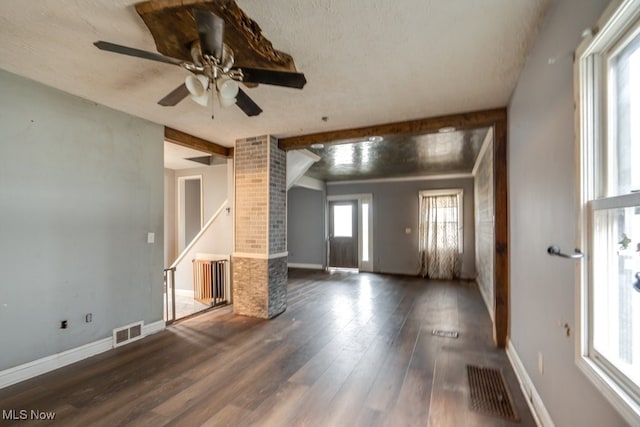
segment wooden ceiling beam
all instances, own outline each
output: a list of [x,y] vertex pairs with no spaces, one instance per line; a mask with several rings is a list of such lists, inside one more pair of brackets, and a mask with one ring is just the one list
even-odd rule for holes
[[380,136],[402,134],[420,134],[437,132],[440,128],[451,127],[458,129],[465,129],[491,126],[498,122],[506,121],[507,112],[505,108],[495,109],[464,113],[400,122],[341,130],[330,131],[297,136],[287,137],[279,139],[279,147],[284,150],[300,149],[308,147],[316,143],[327,143],[340,141],[349,142],[354,139],[366,138],[372,136]]
[[135,8],[153,36],[157,50],[161,54],[186,61],[193,61],[190,49],[193,42],[199,39],[192,12],[194,8],[203,9],[210,11],[225,21],[224,36],[224,42],[233,52],[235,67],[249,67],[296,72],[296,67],[293,58],[288,54],[274,49],[273,45],[262,33],[259,25],[248,16],[237,4],[234,0],[215,1],[207,0],[151,0],[135,4]]
[[233,156],[233,148],[226,147],[183,132],[169,127],[165,127],[165,140],[172,143],[207,153],[218,157],[229,158]]

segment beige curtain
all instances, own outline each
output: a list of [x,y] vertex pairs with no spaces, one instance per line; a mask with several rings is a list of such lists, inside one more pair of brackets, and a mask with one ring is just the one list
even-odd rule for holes
[[460,256],[459,237],[460,227],[458,215],[458,207],[459,199],[457,195],[422,196],[420,202],[420,253],[421,265],[420,274],[424,277],[435,279],[452,279],[460,276]]

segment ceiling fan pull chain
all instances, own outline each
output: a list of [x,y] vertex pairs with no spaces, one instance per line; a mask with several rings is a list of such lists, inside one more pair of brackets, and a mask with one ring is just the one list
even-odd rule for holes
[[214,91],[217,91],[216,79],[211,79],[210,87],[213,86],[213,89],[210,90],[211,94],[211,118],[213,121],[214,117],[215,101]]

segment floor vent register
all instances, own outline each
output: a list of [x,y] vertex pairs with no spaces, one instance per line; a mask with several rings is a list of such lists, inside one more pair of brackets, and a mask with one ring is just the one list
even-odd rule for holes
[[519,421],[512,405],[512,400],[509,393],[500,370],[471,365],[467,365],[467,372],[469,385],[471,409],[474,411],[503,418],[512,421]]

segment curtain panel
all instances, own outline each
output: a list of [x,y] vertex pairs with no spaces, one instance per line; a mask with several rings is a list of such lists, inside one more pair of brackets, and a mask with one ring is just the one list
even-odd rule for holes
[[423,277],[434,279],[451,279],[460,277],[460,266],[461,262],[459,241],[460,226],[459,209],[459,197],[455,194],[450,195],[422,196],[420,200],[420,216],[419,245],[421,266],[420,273]]

